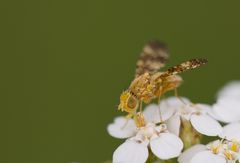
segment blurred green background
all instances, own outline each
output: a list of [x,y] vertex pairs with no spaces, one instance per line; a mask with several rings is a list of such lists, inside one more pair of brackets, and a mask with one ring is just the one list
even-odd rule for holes
[[72,162],[91,163],[96,163],[111,159],[113,150],[123,141],[110,137],[106,131],[107,124],[111,122],[115,116],[123,114],[116,110],[119,100],[119,95],[129,84],[133,78],[135,64],[142,47],[149,39],[156,38],[167,42],[171,50],[171,56],[168,67],[191,58],[203,57],[209,59],[209,64],[201,68],[183,74],[184,82],[179,91],[180,95],[189,97],[195,102],[214,102],[216,91],[229,80],[240,79],[239,63],[240,59],[239,41],[240,37],[240,1],[213,0],[189,1],[165,1],[161,0],[145,1],[129,1],[97,0],[93,1],[27,0],[2,0],[0,4],[1,31],[0,44],[0,68],[1,78],[0,82],[1,128],[1,147],[0,162],[9,163],[68,163]]

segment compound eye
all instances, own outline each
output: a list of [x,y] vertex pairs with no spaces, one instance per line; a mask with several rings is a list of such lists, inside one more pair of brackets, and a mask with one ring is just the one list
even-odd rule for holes
[[137,105],[138,102],[136,98],[132,96],[131,95],[128,99],[127,105],[130,109],[134,109],[138,106]]

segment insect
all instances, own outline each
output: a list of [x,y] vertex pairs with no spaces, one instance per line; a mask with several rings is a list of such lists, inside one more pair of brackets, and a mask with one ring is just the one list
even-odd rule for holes
[[124,111],[128,113],[130,117],[136,115],[138,108],[142,109],[142,102],[149,103],[153,99],[157,98],[159,103],[161,97],[164,93],[172,90],[176,90],[181,84],[183,80],[178,74],[188,70],[196,68],[207,63],[207,59],[192,59],[170,68],[163,72],[158,71],[164,66],[167,61],[169,57],[168,47],[163,43],[155,40],[147,43],[144,47],[137,62],[136,70],[135,75],[135,79],[131,83],[128,89],[123,92],[120,97],[120,103],[118,107],[119,110]]

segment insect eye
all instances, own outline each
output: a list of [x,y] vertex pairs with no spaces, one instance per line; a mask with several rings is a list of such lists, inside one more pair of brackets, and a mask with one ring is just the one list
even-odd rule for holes
[[137,105],[137,101],[136,98],[135,98],[131,96],[131,97],[128,98],[127,106],[132,109],[135,109]]

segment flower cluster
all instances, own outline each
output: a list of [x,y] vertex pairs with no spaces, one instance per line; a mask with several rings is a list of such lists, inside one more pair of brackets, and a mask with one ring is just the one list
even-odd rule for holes
[[[232,163],[240,161],[240,82],[236,81],[228,84],[218,92],[216,103],[211,105],[198,103],[192,103],[189,99],[182,97],[171,97],[164,99],[158,104],[151,104],[145,107],[144,111],[136,113],[136,116],[132,119],[121,117],[115,118],[113,123],[109,124],[107,128],[109,134],[115,138],[126,139],[126,141],[115,150],[113,154],[113,163],[136,163],[153,162],[157,160],[162,161],[178,157],[178,163],[200,163],[204,162],[209,163]],[[205,145],[201,144],[202,138],[204,136],[212,136],[216,138],[216,140]]]
[[226,163],[226,162],[230,163],[234,163],[237,161],[239,161],[240,155],[239,151],[240,147],[240,142],[236,140],[230,140],[232,141],[221,139],[223,140],[216,140],[206,145],[198,144],[190,148],[185,151],[179,156],[178,161],[181,163],[201,163],[205,162],[214,163]]

